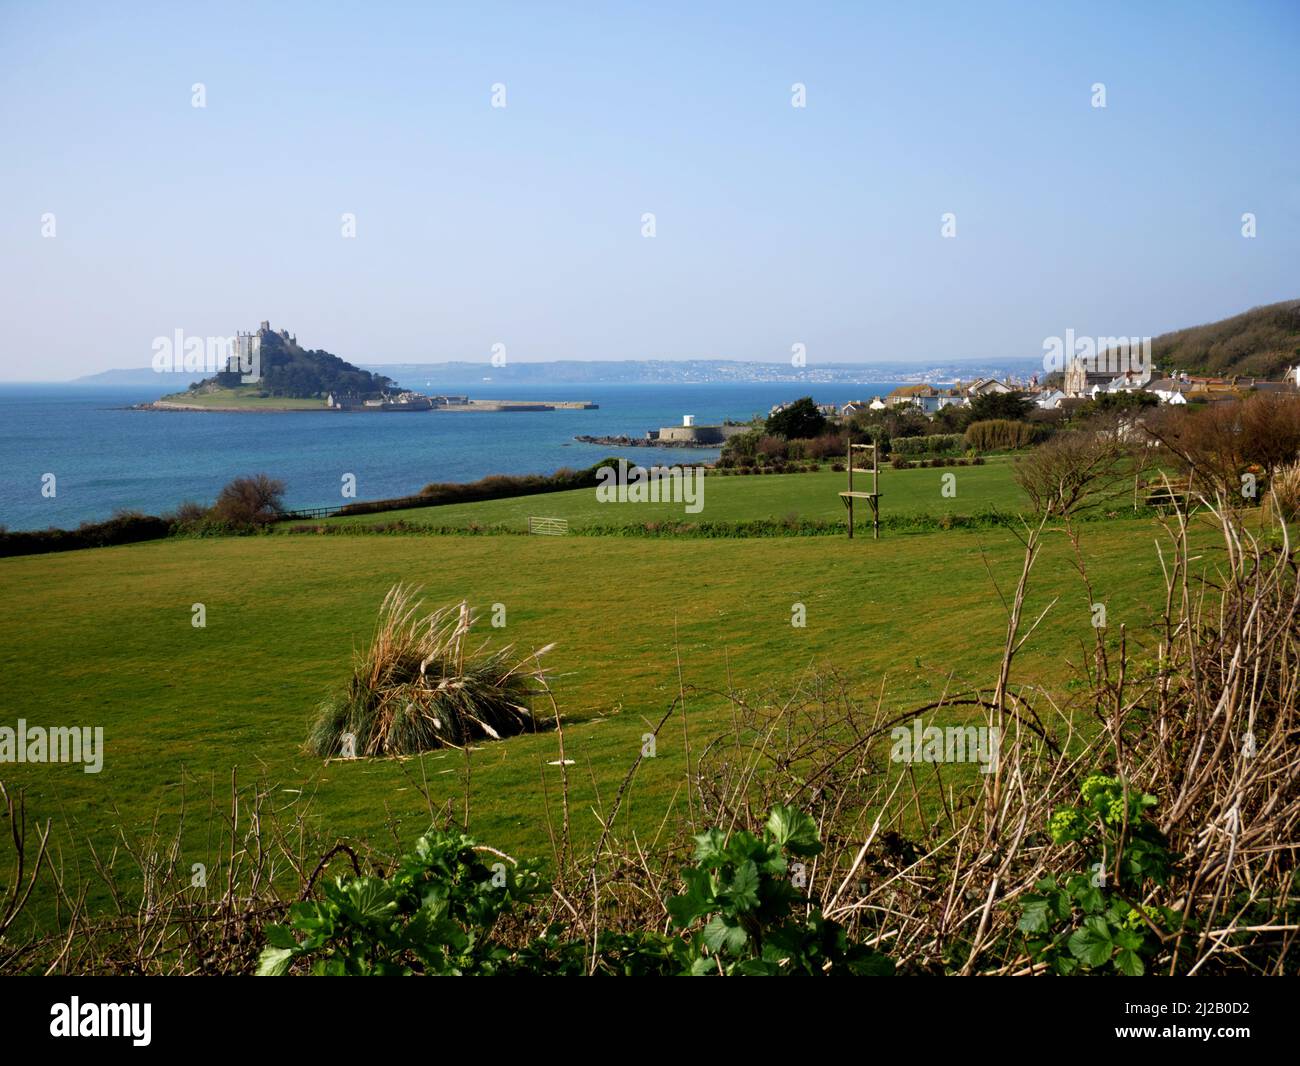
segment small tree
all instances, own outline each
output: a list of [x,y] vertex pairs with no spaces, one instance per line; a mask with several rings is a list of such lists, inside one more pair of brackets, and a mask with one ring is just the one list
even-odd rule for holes
[[285,489],[284,482],[264,474],[235,478],[222,489],[212,510],[212,516],[215,521],[236,528],[255,528],[272,521],[283,509],[282,500]]
[[1016,421],[1024,419],[1034,404],[1022,393],[1014,390],[1006,393],[995,392],[982,394],[974,398],[969,405],[969,422],[996,420],[1005,420]]
[[1129,474],[1126,467],[1127,449],[1117,433],[1078,431],[1060,434],[1015,462],[1014,478],[1028,496],[1036,514],[1067,517],[1088,506],[1102,503],[1115,498],[1127,487]]
[[817,408],[811,397],[805,397],[797,400],[770,416],[767,420],[764,427],[767,434],[781,436],[788,440],[813,438],[825,433],[828,424],[827,420]]

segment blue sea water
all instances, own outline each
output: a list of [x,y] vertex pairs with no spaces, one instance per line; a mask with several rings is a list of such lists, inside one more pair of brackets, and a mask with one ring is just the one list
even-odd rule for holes
[[[286,505],[295,508],[340,506],[343,475],[355,474],[359,500],[409,495],[433,481],[471,481],[493,473],[549,473],[563,466],[581,468],[613,453],[639,463],[707,461],[717,457],[717,449],[616,449],[574,441],[575,434],[642,436],[647,429],[679,424],[686,413],[702,424],[749,417],[810,392],[818,402],[840,403],[889,391],[893,383],[818,386],[777,384],[559,386],[545,389],[465,384],[454,389],[477,398],[589,400],[600,409],[494,413],[162,412],[129,410],[131,404],[153,401],[165,388],[0,384],[0,523],[11,529],[66,528],[106,518],[120,508],[160,514],[189,499],[208,504],[233,476],[263,472],[286,482]],[[42,495],[43,475],[55,474],[55,496]]]

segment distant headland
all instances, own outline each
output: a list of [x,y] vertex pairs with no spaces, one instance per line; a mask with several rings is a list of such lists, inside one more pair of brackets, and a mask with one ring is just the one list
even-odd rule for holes
[[462,394],[427,394],[399,387],[391,377],[358,367],[325,350],[305,350],[287,330],[272,331],[269,321],[263,319],[257,331],[241,332],[230,338],[186,338],[178,331],[174,338],[159,338],[154,342],[154,372],[192,375],[205,369],[214,371],[210,376],[191,382],[184,392],[172,393],[152,402],[135,405],[137,409],[164,411],[256,412],[325,411],[370,413],[440,411],[465,412],[531,412],[598,407],[589,401],[474,399]]

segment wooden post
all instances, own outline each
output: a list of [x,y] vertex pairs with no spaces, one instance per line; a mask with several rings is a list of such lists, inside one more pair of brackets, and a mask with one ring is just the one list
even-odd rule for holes
[[878,503],[879,499],[878,476],[878,444],[872,443],[873,461],[873,495],[871,500],[873,516],[873,540],[879,540],[879,516]]
[[853,447],[850,433],[848,437],[847,450],[848,494],[846,498],[847,504],[847,526],[848,540],[853,538],[854,515],[853,480]]

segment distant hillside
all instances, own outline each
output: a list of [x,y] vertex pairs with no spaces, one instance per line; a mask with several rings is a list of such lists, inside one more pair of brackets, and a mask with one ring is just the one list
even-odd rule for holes
[[[72,380],[73,384],[93,386],[157,386],[162,378],[157,371],[150,367],[135,369],[125,368],[108,370],[79,377]],[[168,374],[166,380],[168,385],[193,383],[202,379],[203,375],[199,373],[177,373]]]
[[1012,373],[1028,375],[1041,367],[1041,358],[1020,358],[999,360],[958,360],[943,364],[908,361],[850,363],[817,361],[799,369],[786,362],[717,359],[565,360],[538,362],[513,362],[497,367],[488,362],[448,361],[432,363],[366,364],[367,369],[382,372],[412,389],[464,389],[486,381],[496,386],[532,386],[624,384],[672,385],[676,384],[779,383],[809,387],[820,384],[875,384],[885,382],[949,381],[959,377],[1003,376]]
[[364,396],[371,396],[392,388],[394,384],[388,377],[363,370],[326,351],[304,349],[286,330],[272,331],[266,322],[255,336],[259,344],[260,380],[253,384],[242,385],[239,374],[223,372],[191,385],[189,391],[203,393],[234,388],[263,396],[294,398],[324,397],[329,392],[355,393]]
[[1152,357],[1158,368],[1221,376],[1239,375],[1277,379],[1290,367],[1300,363],[1300,299],[1255,308],[1221,321],[1180,330],[1155,337],[1152,342]]

